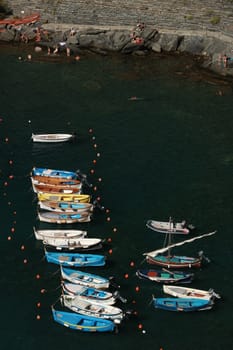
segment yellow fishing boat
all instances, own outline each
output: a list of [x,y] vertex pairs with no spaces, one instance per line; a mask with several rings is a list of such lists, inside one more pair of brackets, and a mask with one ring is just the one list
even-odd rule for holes
[[86,194],[58,194],[43,192],[38,192],[37,194],[39,202],[40,201],[48,200],[50,201],[75,202],[86,203],[90,203],[91,197],[90,195]]

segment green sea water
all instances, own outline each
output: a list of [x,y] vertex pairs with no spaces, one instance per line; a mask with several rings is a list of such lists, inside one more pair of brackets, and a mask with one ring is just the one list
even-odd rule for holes
[[[28,63],[25,47],[0,47],[0,170],[1,190],[0,194],[1,212],[0,228],[1,274],[1,311],[0,326],[2,350],[11,349],[23,350],[40,349],[118,349],[139,350],[143,348],[170,350],[208,350],[231,349],[233,341],[232,285],[232,195],[233,145],[232,138],[233,120],[232,86],[196,70],[189,58],[151,56],[146,57],[116,56],[112,57],[85,55],[78,61],[64,57],[47,57],[45,53],[32,53],[32,60]],[[92,193],[94,198],[100,196],[105,212],[96,212],[91,223],[73,225],[72,228],[87,229],[89,237],[111,238],[111,244],[102,251],[107,257],[107,265],[102,268],[92,268],[87,271],[107,276],[114,275],[120,287],[120,294],[128,300],[127,305],[116,305],[137,311],[137,317],[125,321],[121,326],[118,334],[86,334],[69,330],[53,322],[50,306],[60,298],[60,276],[58,267],[44,261],[43,245],[33,237],[33,227],[42,228],[59,227],[38,222],[36,214],[36,201],[32,191],[29,176],[33,166],[72,170],[81,169],[96,188]],[[145,224],[148,219],[167,220],[170,215],[177,220],[186,219],[197,227],[195,235],[217,230],[216,235],[176,249],[177,254],[194,255],[201,249],[212,262],[196,272],[192,286],[201,289],[214,288],[222,297],[211,311],[183,314],[154,309],[151,303],[152,296],[163,296],[161,286],[137,279],[135,273],[138,268],[149,267],[144,260],[142,253],[162,247],[164,237],[148,229]],[[76,142],[56,145],[32,144],[30,137],[32,132],[77,132]]]

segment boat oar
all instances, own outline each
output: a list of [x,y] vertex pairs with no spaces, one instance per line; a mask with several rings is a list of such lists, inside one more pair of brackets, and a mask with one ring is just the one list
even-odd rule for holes
[[174,273],[164,268],[162,268],[163,271],[168,273],[172,275],[174,275]]

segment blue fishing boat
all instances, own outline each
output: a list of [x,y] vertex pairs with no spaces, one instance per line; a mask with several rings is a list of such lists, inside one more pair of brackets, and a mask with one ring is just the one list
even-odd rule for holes
[[60,170],[45,168],[33,167],[31,174],[31,176],[37,176],[56,177],[68,179],[78,179],[78,175],[76,172],[72,171]]
[[96,266],[104,266],[105,264],[105,256],[102,255],[90,254],[68,253],[52,252],[45,251],[45,256],[48,262],[56,264],[63,266],[77,267]]
[[116,325],[113,321],[109,320],[81,314],[77,313],[63,311],[57,310],[52,306],[52,313],[54,321],[64,326],[72,329],[81,331],[86,332],[112,332],[116,329]]
[[142,279],[146,279],[154,282],[166,284],[186,283],[190,283],[193,279],[194,275],[193,273],[188,273],[181,271],[176,271],[172,272],[168,270],[164,269],[159,270],[151,269],[140,269],[136,271],[136,275],[140,278]]
[[61,269],[61,276],[63,280],[66,280],[72,283],[94,288],[101,289],[105,289],[109,288],[110,284],[110,283],[109,279],[101,276],[81,271],[65,267],[61,265],[60,267]]
[[158,308],[170,311],[190,312],[195,311],[199,311],[210,310],[213,306],[213,301],[209,300],[190,298],[153,298],[153,304],[155,308]]

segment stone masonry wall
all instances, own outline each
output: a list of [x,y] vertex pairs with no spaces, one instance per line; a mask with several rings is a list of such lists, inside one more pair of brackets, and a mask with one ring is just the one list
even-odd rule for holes
[[191,29],[222,31],[233,34],[233,0],[72,0],[5,0],[13,11],[14,16],[20,16],[36,12],[40,12],[42,22],[47,21],[51,23],[64,23],[88,25],[130,26],[134,26],[139,20],[158,29],[162,28]]

